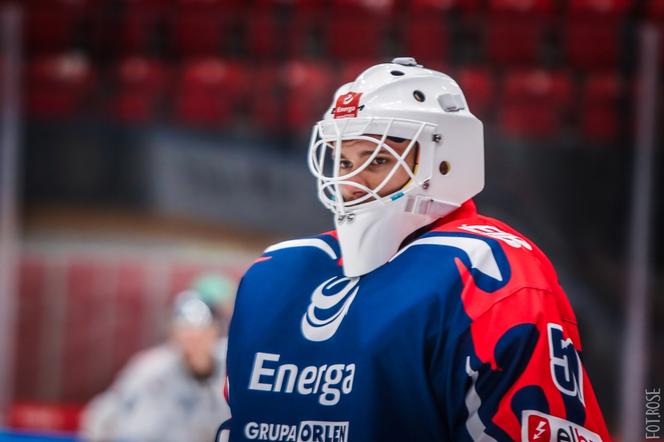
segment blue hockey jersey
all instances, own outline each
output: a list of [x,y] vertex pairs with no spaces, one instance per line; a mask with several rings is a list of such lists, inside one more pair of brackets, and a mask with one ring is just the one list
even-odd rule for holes
[[389,262],[372,272],[357,278],[344,277],[335,232],[286,242],[269,247],[244,275],[239,288],[229,336],[227,394],[233,418],[222,427],[230,431],[230,440],[313,441],[394,441],[547,440],[591,441],[608,440],[607,429],[579,355],[581,350],[576,320],[548,259],[531,242],[501,222],[478,215],[471,200],[407,244]]

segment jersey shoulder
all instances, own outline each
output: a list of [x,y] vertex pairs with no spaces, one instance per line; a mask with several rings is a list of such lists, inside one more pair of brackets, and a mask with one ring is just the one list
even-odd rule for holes
[[[474,317],[495,307],[506,298],[526,289],[531,293],[539,293],[546,292],[558,300],[565,311],[568,302],[560,285],[555,271],[551,263],[544,253],[528,238],[501,221],[475,213],[466,216],[457,217],[450,220],[442,219],[425,234],[420,236],[406,247],[410,248],[420,245],[439,245],[446,255],[452,254],[463,285],[461,296],[466,310],[473,313]],[[422,248],[420,253],[427,253],[432,262],[437,262],[435,256],[437,248]],[[537,304],[539,297],[533,297],[533,303]]]
[[478,214],[473,214],[466,217],[455,218],[447,222],[444,219],[433,227],[430,233],[461,233],[475,236],[479,238],[489,238],[497,240],[513,249],[529,252],[536,250],[537,252],[541,253],[534,243],[524,235],[514,229],[510,226],[496,219]]
[[314,236],[306,237],[283,241],[272,245],[266,248],[263,253],[263,256],[273,256],[277,253],[282,253],[304,255],[309,255],[322,253],[326,255],[331,259],[338,259],[340,254],[337,239],[336,231],[329,231]]
[[[558,278],[554,268],[546,254],[530,239],[507,224],[497,219],[481,215],[475,214],[468,217],[453,220],[435,227],[429,234],[435,235],[439,234],[458,235],[483,241],[493,246],[489,249],[495,254],[499,250],[503,253],[510,268],[511,284],[514,290],[526,287],[539,289],[556,288],[558,284]],[[552,283],[555,287],[549,287]]]
[[313,268],[330,267],[339,267],[341,263],[341,254],[335,230],[313,236],[287,240],[268,246],[258,258],[254,261],[245,274],[244,278],[256,276],[269,279],[280,274],[288,274],[291,278],[297,274],[306,274]]

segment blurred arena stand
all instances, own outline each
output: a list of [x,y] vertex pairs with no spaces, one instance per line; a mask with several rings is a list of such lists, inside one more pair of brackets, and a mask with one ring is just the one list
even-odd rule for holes
[[[463,87],[471,109],[485,122],[487,189],[476,199],[487,214],[502,217],[529,235],[552,257],[578,316],[586,350],[584,356],[611,430],[618,432],[619,389],[618,372],[605,369],[620,364],[624,318],[633,152],[638,29],[647,22],[664,31],[664,1],[649,0],[34,0],[5,2],[21,5],[23,17],[21,244],[14,402],[24,404],[64,404],[65,414],[104,388],[132,353],[158,341],[168,298],[201,271],[215,270],[236,276],[269,241],[330,229],[332,219],[320,208],[304,162],[310,127],[326,109],[336,85],[353,78],[369,65],[400,55],[414,55],[421,64],[450,73]],[[664,384],[662,342],[664,267],[663,249],[653,245],[654,320],[648,386]],[[655,184],[653,226],[662,225],[661,175]],[[654,229],[653,244],[662,244],[660,232]],[[71,430],[75,425],[53,425],[49,428]],[[661,166],[661,148],[655,160]]]

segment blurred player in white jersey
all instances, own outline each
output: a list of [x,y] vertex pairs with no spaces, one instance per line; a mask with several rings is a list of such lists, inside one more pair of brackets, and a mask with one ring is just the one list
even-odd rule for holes
[[198,279],[192,288],[177,295],[174,303],[170,326],[170,340],[166,343],[143,351],[132,358],[109,389],[92,400],[84,413],[81,429],[84,439],[91,441],[156,442],[209,441],[213,439],[219,420],[227,418],[229,414],[228,406],[222,394],[225,371],[226,343],[225,330],[235,291],[235,284],[226,279],[210,275]]

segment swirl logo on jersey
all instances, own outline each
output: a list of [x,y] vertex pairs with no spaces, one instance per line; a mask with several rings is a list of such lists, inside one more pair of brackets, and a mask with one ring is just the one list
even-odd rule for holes
[[301,321],[301,330],[306,339],[317,342],[328,340],[334,335],[348,311],[350,306],[359,290],[359,277],[340,277],[334,276],[321,284],[312,292],[311,302]]

